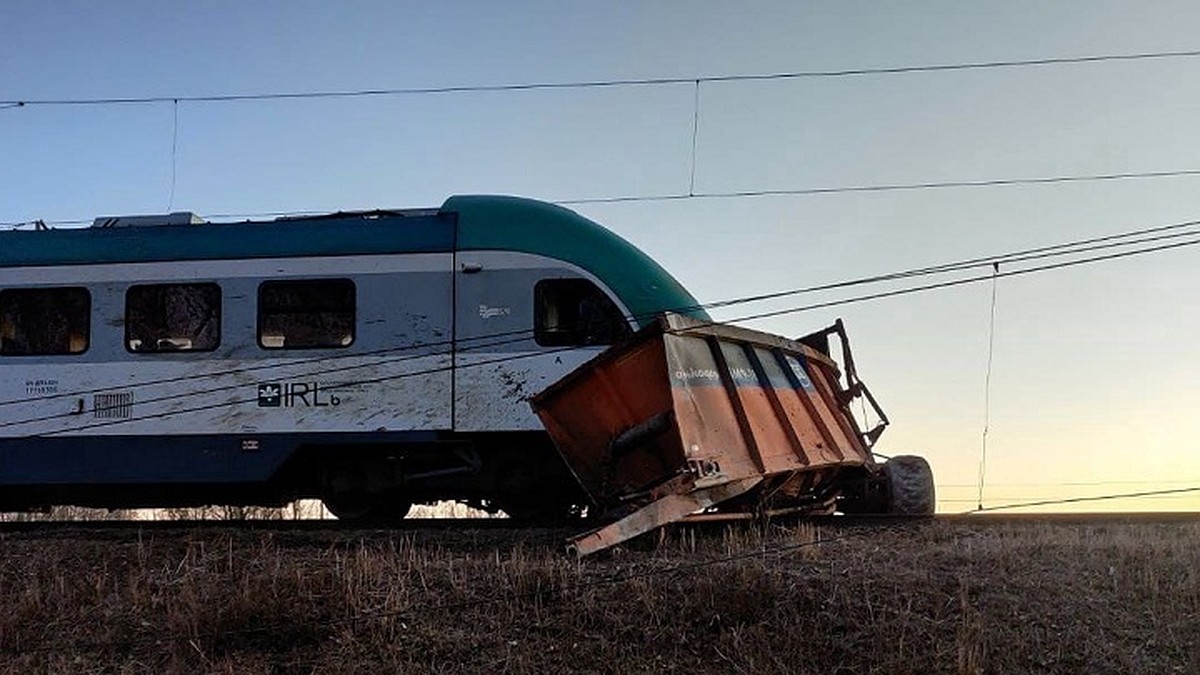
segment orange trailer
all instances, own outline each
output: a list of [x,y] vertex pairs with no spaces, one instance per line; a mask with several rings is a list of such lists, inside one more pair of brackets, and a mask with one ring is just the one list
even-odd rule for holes
[[[889,421],[857,375],[842,323],[797,340],[668,313],[629,340],[602,353],[533,398],[531,404],[605,524],[572,540],[571,549],[584,556],[664,525],[689,517],[751,517],[787,512],[881,511],[933,512],[932,477],[924,460],[905,456],[880,465],[870,450]],[[873,407],[880,422],[868,431],[861,430],[848,406],[861,396]],[[840,339],[844,373],[830,354],[830,337]]]

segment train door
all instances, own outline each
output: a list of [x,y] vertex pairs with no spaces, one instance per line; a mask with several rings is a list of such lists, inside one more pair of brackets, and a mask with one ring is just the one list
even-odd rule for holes
[[557,261],[525,253],[495,252],[462,252],[457,255],[455,335],[455,430],[463,431],[542,430],[542,426],[528,405],[529,398],[630,332],[621,310],[597,284],[580,271]]

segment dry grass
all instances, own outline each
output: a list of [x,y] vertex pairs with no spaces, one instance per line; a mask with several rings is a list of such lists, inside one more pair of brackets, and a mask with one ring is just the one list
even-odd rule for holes
[[[960,525],[931,522],[888,528],[853,528],[817,531],[810,527],[680,531],[580,563],[559,556],[556,533],[515,534],[497,531],[380,533],[365,539],[336,534],[241,532],[0,534],[0,672],[186,672],[243,673],[376,672],[731,672],[754,673],[1200,672],[1200,524],[1058,525]],[[678,565],[787,546],[791,551],[669,572]]]

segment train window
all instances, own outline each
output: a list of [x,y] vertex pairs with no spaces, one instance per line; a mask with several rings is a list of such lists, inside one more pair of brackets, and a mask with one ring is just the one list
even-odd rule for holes
[[126,347],[130,352],[143,353],[214,350],[219,346],[221,318],[221,288],[215,283],[136,285],[130,287],[126,294],[126,311],[125,334]]
[[258,337],[260,346],[266,349],[297,349],[348,346],[354,341],[355,333],[356,290],[353,282],[347,278],[315,280],[264,282],[259,286]]
[[9,289],[0,292],[0,355],[17,356],[80,354],[88,348],[90,332],[90,294],[87,289],[78,287],[59,288]]
[[629,325],[615,303],[600,289],[588,279],[551,279],[539,281],[535,286],[535,340],[541,346],[603,345],[612,344],[630,333]]

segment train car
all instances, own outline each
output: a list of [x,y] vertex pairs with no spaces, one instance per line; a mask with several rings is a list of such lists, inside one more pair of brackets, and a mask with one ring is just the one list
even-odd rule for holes
[[0,232],[0,511],[66,504],[110,508],[283,504],[298,498],[318,498],[341,519],[402,518],[413,503],[455,500],[521,517],[558,517],[578,509],[583,496],[529,406],[529,397],[668,309],[706,318],[693,297],[652,259],[613,233],[570,210],[525,198],[456,195],[436,209],[356,212],[231,223],[207,223],[192,214],[97,218],[90,228]]

